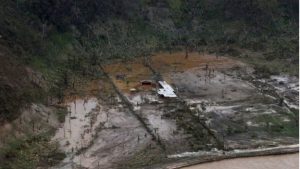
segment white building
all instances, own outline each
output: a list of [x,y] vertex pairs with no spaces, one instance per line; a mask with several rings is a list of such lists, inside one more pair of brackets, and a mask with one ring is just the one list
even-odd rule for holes
[[158,81],[160,87],[157,92],[158,92],[158,94],[164,97],[170,97],[172,98],[177,97],[174,91],[174,90],[167,82],[163,81]]

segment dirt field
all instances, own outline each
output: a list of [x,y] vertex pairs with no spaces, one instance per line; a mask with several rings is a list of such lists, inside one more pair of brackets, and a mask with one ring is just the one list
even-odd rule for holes
[[182,52],[178,52],[176,53],[161,53],[154,55],[151,59],[151,64],[155,70],[156,70],[162,74],[165,80],[169,82],[169,83],[173,83],[171,77],[174,73],[182,73],[186,71],[194,68],[203,69],[208,68],[207,70],[212,72],[214,71],[232,68],[236,66],[245,66],[245,64],[241,63],[241,62],[224,57],[216,57],[215,55],[203,54],[195,53],[197,52],[190,53],[188,58],[185,58],[185,54]]
[[151,72],[148,68],[143,65],[142,61],[137,60],[139,61],[134,62],[122,63],[115,63],[107,65],[104,66],[104,70],[110,75],[114,82],[120,90],[127,93],[129,92],[131,88],[138,88],[141,80],[147,80],[152,79],[152,75],[153,76]]

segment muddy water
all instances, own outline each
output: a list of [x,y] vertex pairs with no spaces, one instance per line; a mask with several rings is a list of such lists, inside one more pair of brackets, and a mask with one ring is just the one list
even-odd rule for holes
[[53,139],[59,142],[62,150],[67,152],[67,158],[63,160],[63,162],[54,168],[60,169],[79,168],[110,168],[117,164],[117,162],[129,157],[139,151],[140,151],[150,144],[153,144],[150,137],[138,121],[120,104],[115,105],[107,104],[95,98],[89,98],[87,99],[78,99],[72,102],[66,103],[68,107],[69,113],[66,117],[65,122],[57,132]]
[[161,118],[162,117],[154,114],[150,114],[147,118],[149,122],[149,124],[153,127],[156,132],[155,133],[159,135],[162,139],[168,140],[172,139],[174,134],[173,134],[177,127],[176,126],[175,122],[174,122],[170,120],[166,120]]
[[[56,168],[115,168],[121,160],[125,160],[139,152],[144,151],[146,148],[155,144],[136,118],[131,115],[120,103],[105,103],[94,98],[80,99],[67,103],[70,112],[66,117],[66,121],[57,132],[54,139],[60,143],[61,149],[67,152],[67,158]],[[217,58],[210,56],[199,56],[193,53],[190,58],[186,59],[181,54],[179,55],[153,58],[153,67],[163,74],[165,79],[175,86],[180,97],[181,97],[191,104],[196,104],[195,108],[202,109],[200,103],[204,102],[207,103],[205,113],[208,118],[208,123],[210,127],[221,133],[225,132],[226,126],[214,126],[213,124],[230,124],[241,119],[237,128],[244,125],[254,128],[260,125],[253,117],[259,114],[276,114],[275,110],[271,109],[273,105],[267,106],[258,101],[246,102],[250,98],[260,94],[254,86],[241,79],[236,75],[225,74],[224,71],[241,64],[225,58]],[[165,116],[166,112],[172,111],[173,106],[159,98],[154,91],[148,90],[142,90],[134,94],[128,91],[133,87],[139,89],[138,85],[140,80],[151,79],[152,75],[151,71],[140,63],[132,63],[126,66],[119,62],[117,65],[111,65],[104,68],[110,75],[116,85],[130,101],[134,107],[135,111],[143,118],[148,126],[166,147],[166,153],[170,154],[190,151],[191,148],[186,140],[191,137],[179,129],[175,121]],[[297,84],[289,85],[291,81],[273,76],[273,81],[269,81],[282,93],[287,95],[286,100],[297,107],[299,106],[295,102],[294,95],[295,91],[299,91]],[[231,138],[226,138],[229,145],[237,144],[236,147],[240,147],[240,145],[250,145],[250,143],[245,141],[252,139],[254,143],[261,140],[250,138],[250,134],[245,132]],[[246,159],[234,159],[237,161],[227,167],[231,169],[235,166],[243,168],[243,164],[247,164]],[[207,72],[203,69],[207,63],[213,68],[211,76],[207,80]],[[126,75],[124,80],[117,79],[116,75]],[[280,136],[267,138],[272,142]],[[287,117],[283,115],[284,121],[290,121]],[[282,80],[286,85],[278,84]],[[287,90],[291,89],[291,92],[281,92]],[[255,163],[260,159],[252,159]],[[259,168],[259,166],[252,166],[251,168]],[[285,136],[281,140],[288,140]],[[217,164],[222,168],[224,164]],[[269,145],[267,141],[264,145]],[[206,164],[200,165],[205,167]],[[198,104],[194,103],[200,101]],[[266,159],[269,157],[262,157]]]
[[265,80],[268,84],[272,85],[277,91],[278,94],[284,97],[284,102],[291,108],[299,109],[299,81],[298,77],[283,75],[278,75],[276,76],[271,76],[270,79]]
[[92,145],[85,151],[78,155],[74,157],[74,162],[78,165],[88,168],[110,168],[119,161],[134,154],[147,146],[151,142],[151,138],[140,124],[134,117],[120,109],[111,108],[106,110],[108,112],[109,116],[103,127],[99,129],[97,136],[94,140]]
[[170,75],[172,83],[177,87],[179,95],[187,99],[191,99],[192,98],[197,99],[201,98],[202,99],[206,99],[211,100],[216,102],[221,101],[226,101],[230,100],[231,101],[245,99],[251,95],[256,90],[251,86],[244,81],[235,77],[228,76],[223,73],[219,71],[215,71],[211,73],[210,77],[207,76],[207,72],[200,68],[194,68],[184,72],[174,73]]
[[299,167],[299,155],[298,153],[296,154],[283,155],[273,156],[251,157],[247,158],[241,158],[226,160],[208,163],[201,164],[193,166],[182,168],[185,169],[298,169]]
[[96,109],[97,105],[97,99],[95,98],[85,99],[78,99],[72,102],[67,103],[68,110],[69,112],[65,118],[65,122],[62,126],[57,132],[53,140],[57,140],[60,144],[62,149],[66,152],[73,152],[89,145],[91,141],[94,134],[95,134],[93,130],[91,112]]
[[156,93],[150,92],[141,92],[133,94],[127,94],[126,96],[130,102],[134,105],[134,108],[140,116],[144,119],[148,126],[153,132],[156,138],[160,140],[164,144],[167,153],[179,153],[190,150],[187,140],[188,135],[184,134],[184,131],[179,131],[175,120],[168,118],[164,117],[164,114],[172,108],[164,108],[165,104],[164,99],[157,97]]

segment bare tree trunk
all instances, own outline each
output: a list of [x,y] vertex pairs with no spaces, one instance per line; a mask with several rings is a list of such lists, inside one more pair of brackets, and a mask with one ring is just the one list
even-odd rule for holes
[[185,59],[188,59],[189,54],[188,53],[188,44],[186,42],[185,47]]
[[106,33],[109,46],[112,47],[110,40],[110,38],[108,30],[107,29]]

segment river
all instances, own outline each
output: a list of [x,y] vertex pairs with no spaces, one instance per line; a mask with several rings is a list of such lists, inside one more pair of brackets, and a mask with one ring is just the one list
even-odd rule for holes
[[299,152],[294,154],[281,155],[265,156],[244,158],[241,158],[231,159],[213,162],[196,165],[182,168],[183,169],[298,169],[299,167]]

